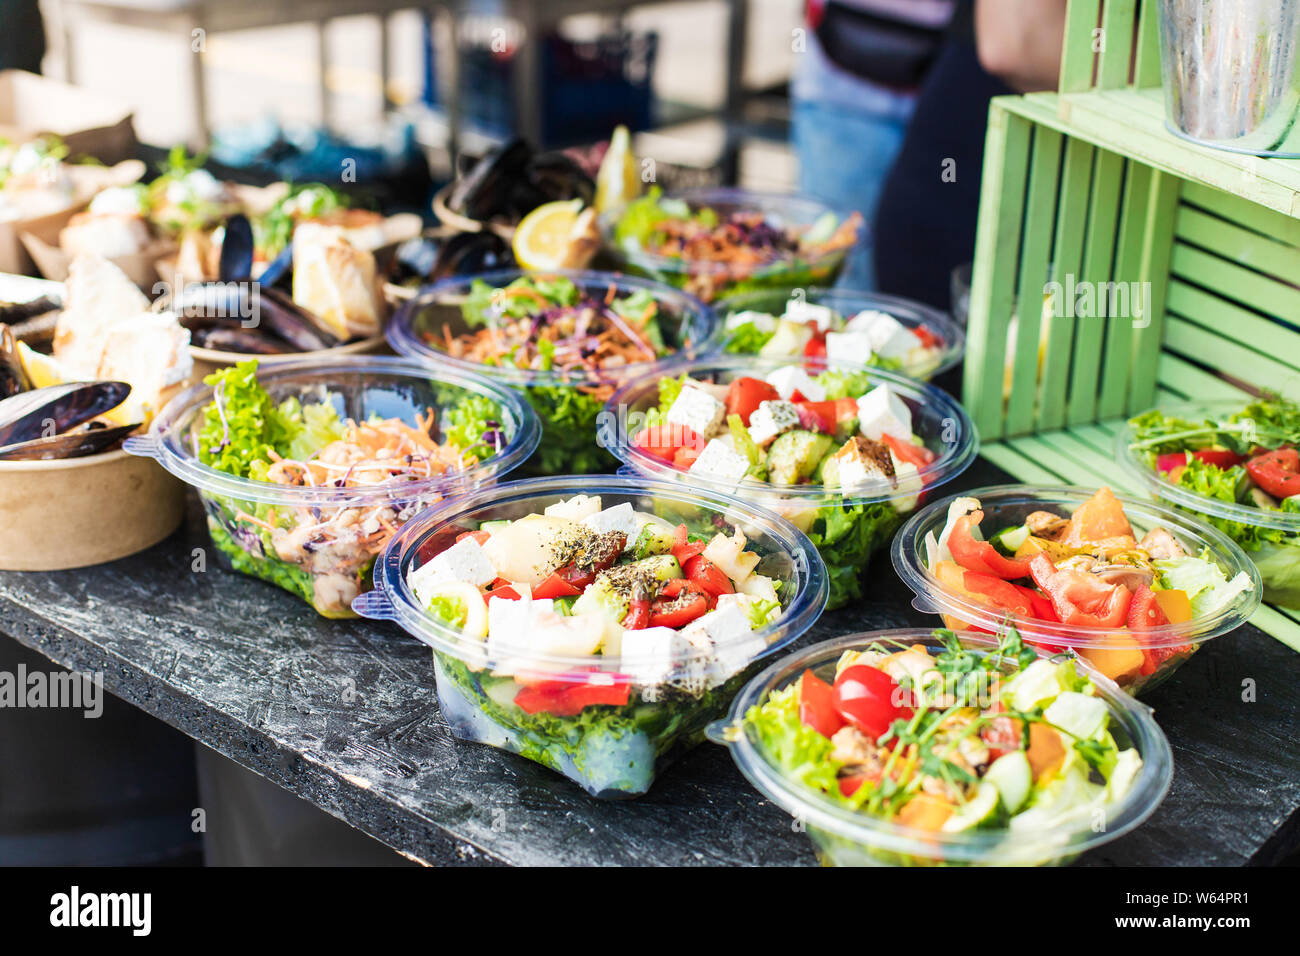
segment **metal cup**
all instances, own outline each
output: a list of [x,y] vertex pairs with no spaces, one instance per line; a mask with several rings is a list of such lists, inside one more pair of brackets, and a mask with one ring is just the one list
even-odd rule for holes
[[1160,49],[1168,128],[1177,135],[1216,148],[1258,155],[1300,158],[1289,143],[1283,146],[1295,123],[1300,105],[1300,78],[1297,74],[1297,50],[1300,45],[1300,0],[1159,0]]

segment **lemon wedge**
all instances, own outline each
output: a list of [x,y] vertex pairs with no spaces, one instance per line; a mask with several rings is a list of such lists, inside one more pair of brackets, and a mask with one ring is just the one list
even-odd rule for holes
[[597,172],[594,207],[598,213],[620,208],[639,195],[642,187],[638,169],[637,159],[631,148],[630,133],[626,126],[620,125],[613,131],[608,149]]
[[540,270],[563,268],[568,255],[571,235],[579,219],[583,204],[581,199],[549,202],[535,208],[522,219],[516,229],[512,244],[512,250],[519,265],[525,269]]
[[31,380],[33,388],[41,388],[62,383],[70,379],[54,357],[35,351],[22,341],[16,343],[22,367]]

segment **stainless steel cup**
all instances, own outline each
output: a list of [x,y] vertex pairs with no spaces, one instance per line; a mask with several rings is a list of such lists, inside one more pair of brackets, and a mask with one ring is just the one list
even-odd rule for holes
[[1300,79],[1297,75],[1297,50],[1300,43],[1300,0],[1159,0],[1160,50],[1168,127],[1176,134],[1208,146],[1257,155],[1300,158],[1292,143],[1285,143],[1295,124],[1300,103]]

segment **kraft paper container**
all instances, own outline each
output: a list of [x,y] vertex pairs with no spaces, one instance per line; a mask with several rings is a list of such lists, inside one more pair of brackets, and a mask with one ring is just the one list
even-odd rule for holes
[[186,486],[153,461],[117,450],[83,458],[49,461],[0,462],[0,570],[45,571],[83,567],[115,560],[146,549],[175,531],[183,518]]
[[194,364],[194,372],[190,380],[197,383],[213,371],[253,358],[257,359],[262,369],[287,362],[308,362],[357,355],[382,353],[391,354],[386,347],[385,338],[381,335],[348,343],[330,349],[267,355],[228,352],[208,349],[191,345],[190,351]]
[[[175,252],[175,244],[166,240],[157,240],[140,252],[127,256],[113,258],[109,260],[147,294],[151,293],[160,276],[156,266],[158,260]],[[65,252],[55,243],[51,244],[32,233],[22,233],[20,240],[41,274],[48,279],[60,282],[66,280],[70,265],[74,257]]]

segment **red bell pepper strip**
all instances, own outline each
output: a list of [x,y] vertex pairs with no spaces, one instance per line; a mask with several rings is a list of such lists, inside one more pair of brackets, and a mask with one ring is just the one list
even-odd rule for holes
[[683,571],[688,581],[696,583],[706,592],[715,597],[734,592],[734,586],[726,574],[715,564],[701,554],[689,558],[683,565]]
[[685,524],[679,524],[675,532],[675,541],[671,553],[683,567],[690,558],[703,552],[706,547],[706,543],[689,541],[687,528]]
[[833,699],[833,687],[818,677],[810,670],[805,670],[800,680],[799,691],[800,705],[799,712],[801,722],[826,737],[831,737],[845,725],[845,720],[836,708]]
[[978,510],[959,518],[954,523],[948,539],[948,546],[955,561],[965,569],[990,574],[1003,579],[1014,579],[1030,576],[1030,561],[1026,559],[1010,559],[999,554],[991,543],[975,539],[970,530],[983,519],[983,512]]
[[569,582],[558,572],[554,572],[533,589],[532,594],[533,598],[539,600],[576,596],[581,594],[581,588],[577,587]]
[[1089,627],[1120,627],[1126,623],[1132,594],[1127,587],[1117,584],[1107,584],[1094,576],[1084,572],[1059,570],[1044,553],[1038,553],[1030,560],[1033,580],[1051,599],[1056,616],[1061,623]]

